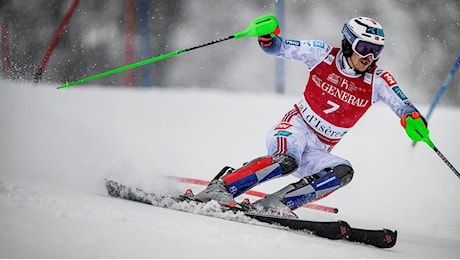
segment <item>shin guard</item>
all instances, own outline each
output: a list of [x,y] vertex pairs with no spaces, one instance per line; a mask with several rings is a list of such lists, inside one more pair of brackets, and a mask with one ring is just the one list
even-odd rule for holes
[[288,174],[297,168],[297,163],[293,157],[283,154],[277,154],[277,155],[258,158],[222,178],[226,184],[228,189],[234,197],[239,196],[253,187],[262,182]]
[[288,185],[288,187],[291,186],[285,194],[284,199],[285,204],[291,209],[293,210],[315,200],[317,200],[328,195],[339,188],[347,184],[351,181],[353,174],[353,169],[347,165],[339,165],[331,169],[332,168],[328,168],[314,175],[300,180],[299,182]]

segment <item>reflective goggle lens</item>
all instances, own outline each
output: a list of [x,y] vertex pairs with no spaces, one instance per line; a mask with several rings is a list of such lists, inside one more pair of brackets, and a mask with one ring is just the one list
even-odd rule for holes
[[372,54],[374,59],[378,58],[382,52],[384,47],[383,45],[379,45],[364,41],[360,40],[356,40],[353,44],[352,47],[353,51],[354,51],[362,57],[364,58],[370,54]]

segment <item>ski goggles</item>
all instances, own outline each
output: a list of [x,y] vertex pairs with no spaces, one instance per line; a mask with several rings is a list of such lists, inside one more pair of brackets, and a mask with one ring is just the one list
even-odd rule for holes
[[383,45],[379,45],[368,42],[358,39],[353,42],[352,46],[352,50],[356,53],[361,57],[364,58],[371,54],[372,54],[374,60],[378,58],[382,52],[384,47]]

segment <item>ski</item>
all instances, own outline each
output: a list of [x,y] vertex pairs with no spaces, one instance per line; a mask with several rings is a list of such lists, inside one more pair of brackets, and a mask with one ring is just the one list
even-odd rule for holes
[[267,227],[281,228],[293,231],[306,233],[334,240],[341,239],[372,245],[379,248],[390,248],[395,245],[397,236],[397,231],[392,231],[388,229],[376,230],[372,230],[353,228],[346,222],[341,220],[328,222],[305,220],[294,218],[278,216],[270,214],[265,214],[250,210],[243,205],[230,206],[222,205],[213,202],[205,203],[199,202],[192,199],[188,196],[171,196],[145,192],[141,189],[127,186],[112,180],[106,180],[106,187],[109,195],[113,197],[134,201],[160,207],[225,219],[254,225],[265,223]]
[[[187,183],[200,185],[207,186],[209,183],[209,181],[191,178],[167,175],[166,178],[183,183]],[[338,213],[338,209],[334,207],[325,206],[312,203],[309,203],[302,206],[302,207],[329,213],[336,214]],[[268,194],[254,190],[250,190],[244,193],[245,194],[262,198]]]
[[322,222],[316,221],[304,220],[293,218],[289,218],[272,215],[252,213],[253,212],[244,212],[245,215],[258,221],[270,224],[278,225],[289,228],[290,230],[303,231],[307,231],[317,236],[324,237],[330,239],[344,239],[351,234],[351,228],[346,221],[341,221]]

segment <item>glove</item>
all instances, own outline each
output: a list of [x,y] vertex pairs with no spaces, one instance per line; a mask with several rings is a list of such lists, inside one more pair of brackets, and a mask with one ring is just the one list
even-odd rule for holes
[[266,34],[258,37],[259,44],[263,47],[267,47],[271,45],[272,43],[273,38],[280,34],[280,27],[278,26],[275,30],[275,31],[269,34]]
[[411,113],[405,114],[401,119],[401,125],[404,127],[407,134],[414,142],[421,141],[429,137],[429,131],[427,128],[427,124],[428,126],[426,119],[418,112],[413,112]]

